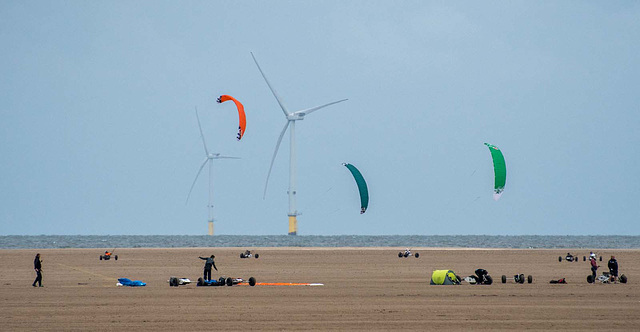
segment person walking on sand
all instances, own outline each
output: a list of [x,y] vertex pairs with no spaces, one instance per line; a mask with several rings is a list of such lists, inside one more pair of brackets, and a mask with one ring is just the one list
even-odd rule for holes
[[207,261],[205,262],[204,271],[204,278],[207,282],[211,280],[211,270],[212,266],[216,271],[218,271],[214,261],[215,256],[211,254],[211,256],[207,258],[203,257],[198,257],[201,259]]
[[595,284],[596,276],[596,272],[599,266],[597,264],[595,257],[590,257],[590,261],[592,274],[592,278]]
[[610,271],[610,278],[612,282],[616,282],[617,284],[618,272],[618,264],[616,259],[615,256],[612,255],[610,260],[608,262],[608,267]]
[[43,287],[42,284],[42,268],[41,264],[40,255],[41,254],[37,253],[34,260],[34,269],[36,272],[37,276],[32,285],[34,287],[36,287],[36,283],[38,283],[39,287]]

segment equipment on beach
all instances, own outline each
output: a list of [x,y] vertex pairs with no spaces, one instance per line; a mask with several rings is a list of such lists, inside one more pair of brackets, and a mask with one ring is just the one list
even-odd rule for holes
[[564,278],[560,278],[562,279],[554,280],[552,280],[548,283],[553,284],[567,284],[566,279]]
[[476,285],[490,285],[493,283],[493,279],[490,275],[486,274],[485,276],[484,274],[484,280],[480,281],[477,275],[471,275],[462,279],[464,281],[468,282],[469,284]]
[[[598,255],[594,253],[591,253],[589,257],[589,258],[593,257],[595,260],[598,256]],[[583,261],[587,261],[587,256],[583,256]],[[599,261],[602,261],[602,256],[599,256]]]
[[255,286],[257,280],[253,277],[249,277],[248,282],[241,278],[221,277],[216,280],[205,280],[201,277],[199,277],[196,286],[230,286],[242,284],[247,284],[251,286]]
[[414,258],[419,258],[420,254],[418,253],[413,254],[410,250],[411,249],[405,249],[405,250],[403,253],[402,251],[398,253],[398,257],[401,258],[406,258],[412,256],[416,257]]
[[281,132],[277,141],[265,183],[263,198],[266,197],[267,187],[270,175],[279,146],[286,131],[290,125],[290,145],[289,168],[289,186],[288,190],[289,204],[289,209],[288,214],[289,224],[288,235],[297,235],[297,215],[299,214],[296,208],[296,160],[295,137],[295,128],[296,122],[304,119],[308,115],[318,110],[334,104],[348,100],[344,99],[322,105],[296,111],[290,113],[283,101],[270,83],[257,61],[252,52],[251,54],[261,74],[283,112],[287,121]]
[[[593,278],[593,275],[588,275],[587,278],[587,282],[590,283],[595,283],[596,281],[607,284],[610,283],[618,283],[613,281],[612,281],[611,277],[612,277],[609,272],[603,272],[602,275],[598,276],[595,281]],[[626,276],[627,275],[621,274],[618,279],[621,283],[626,284],[628,280]]]
[[208,149],[205,141],[198,114],[197,107],[195,111],[201,138],[204,148],[205,155],[205,159],[202,163],[198,171],[190,189],[186,200],[185,205],[188,203],[191,193],[200,174],[204,167],[208,162],[209,166],[209,187],[208,212],[208,235],[214,235],[214,224],[212,194],[213,189],[212,185],[213,177],[213,159],[240,159],[236,157],[225,156],[221,156],[220,153],[210,153]]
[[[263,286],[324,286],[324,284],[320,283],[297,283],[277,282],[263,282],[261,283],[257,283],[254,285]],[[245,284],[238,284],[241,285],[247,285]]]
[[110,260],[112,256],[113,256],[114,260],[118,261],[118,255],[113,255],[113,252],[115,251],[115,247],[111,252],[107,251],[106,250],[104,255],[100,255],[100,260]]
[[561,262],[562,262],[563,259],[567,261],[568,262],[577,262],[578,260],[578,256],[567,253],[567,254],[564,258],[561,256],[558,257],[558,261]]
[[172,286],[187,285],[191,283],[191,280],[187,278],[184,278],[170,277],[168,281],[169,285]]
[[509,279],[506,275],[502,275],[502,276],[501,280],[503,284],[507,282],[507,280],[513,280],[515,283],[524,284],[525,280],[530,284],[534,281],[532,275],[528,275],[526,279],[524,274],[517,274],[513,276],[515,277],[509,277]]
[[250,250],[246,250],[244,253],[240,253],[240,258],[248,258],[255,257],[257,259],[259,258],[259,254],[255,253],[256,254],[251,253],[251,251]]
[[432,274],[431,280],[430,281],[430,285],[460,285],[460,278],[451,270],[435,270]]
[[119,278],[117,283],[116,286],[122,286],[137,287],[146,286],[146,283],[143,282],[139,280],[135,280],[133,281],[128,278]]

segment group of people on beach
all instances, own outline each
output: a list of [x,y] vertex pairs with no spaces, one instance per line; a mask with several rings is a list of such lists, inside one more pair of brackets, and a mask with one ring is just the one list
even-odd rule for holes
[[[216,256],[212,255],[209,257],[199,257],[201,260],[205,260],[204,271],[204,280],[210,281],[211,279],[212,268],[218,271],[214,260]],[[36,278],[31,286],[35,287],[38,283],[38,287],[42,287],[42,261],[40,258],[40,253],[37,253],[34,260],[34,269],[36,273]],[[617,282],[618,274],[618,262],[613,254],[608,262],[608,266],[610,273],[611,282]],[[596,255],[592,251],[589,257],[593,279],[594,281],[597,277],[596,272],[599,267],[596,260]],[[480,280],[484,280],[488,271],[481,269],[474,271]]]
[[[37,253],[34,260],[34,269],[36,273],[36,278],[31,286],[35,287],[42,287],[42,261],[40,258],[40,253]],[[217,271],[218,270],[215,264],[215,256],[211,255],[210,257],[199,257],[200,259],[205,260],[204,273],[204,279],[210,282],[211,278],[212,267]],[[38,286],[35,285],[38,284]]]
[[[618,275],[618,262],[613,254],[608,262],[607,268],[609,268],[610,278],[611,282],[617,283]],[[597,264],[596,255],[591,251],[589,258],[591,267],[592,275],[593,280],[596,280],[597,276],[597,270],[600,266]]]

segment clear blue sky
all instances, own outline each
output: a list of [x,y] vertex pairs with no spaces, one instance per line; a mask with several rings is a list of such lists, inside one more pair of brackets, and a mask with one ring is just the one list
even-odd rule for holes
[[[187,205],[186,195],[204,155],[193,108],[198,105],[210,150],[243,158],[215,163],[214,198],[217,234],[287,234],[288,134],[275,163],[266,199],[262,195],[269,161],[285,118],[250,57],[252,51],[289,108],[296,110],[348,97],[349,101],[315,112],[297,124],[299,235],[384,234],[640,234],[640,42],[640,3],[633,1],[495,1],[325,1],[1,1],[0,11],[0,234],[207,234],[207,176],[201,176]],[[493,178],[491,158],[484,141],[499,146],[504,153],[508,170],[506,189],[499,202],[492,201]],[[357,188],[343,162],[355,164],[368,181],[371,199],[368,212],[360,216]],[[215,97],[228,93],[245,103],[248,126],[242,142],[236,142],[237,116],[231,104],[215,104]]]

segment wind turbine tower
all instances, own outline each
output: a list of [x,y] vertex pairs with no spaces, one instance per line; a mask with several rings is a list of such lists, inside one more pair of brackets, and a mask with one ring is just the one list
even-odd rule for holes
[[296,121],[303,120],[305,116],[315,111],[328,106],[345,101],[346,99],[336,101],[326,104],[296,111],[290,113],[284,104],[282,99],[277,93],[270,83],[257,61],[252,52],[252,57],[265,81],[277,101],[285,116],[287,122],[281,132],[277,142],[271,162],[264,189],[263,200],[266,196],[266,192],[269,179],[273,164],[283,137],[288,127],[290,127],[290,148],[289,171],[289,186],[288,190],[289,204],[289,209],[288,216],[289,224],[288,235],[297,235],[297,217],[298,213],[296,207],[296,160],[295,129]]
[[205,153],[205,159],[201,165],[189,191],[185,204],[188,202],[189,198],[197,180],[204,167],[208,164],[209,168],[209,185],[208,212],[208,235],[213,236],[214,232],[213,199],[213,159],[240,159],[236,157],[221,156],[220,153],[210,153],[207,147],[199,119],[198,113],[196,107],[196,116],[200,133],[202,140]]

